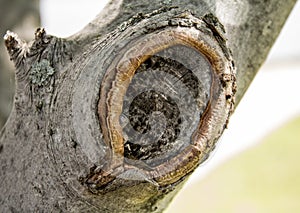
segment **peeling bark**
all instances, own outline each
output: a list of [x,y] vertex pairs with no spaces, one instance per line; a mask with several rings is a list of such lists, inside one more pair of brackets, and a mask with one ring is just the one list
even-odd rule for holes
[[[16,67],[16,77],[17,85],[14,107],[8,122],[2,131],[0,142],[1,181],[0,208],[5,212],[49,211],[76,212],[162,212],[180,189],[191,172],[208,157],[227,124],[229,116],[234,108],[234,100],[239,101],[249,85],[272,45],[295,2],[291,0],[287,2],[275,1],[262,2],[258,1],[166,1],[159,0],[150,2],[113,0],[101,14],[85,28],[73,36],[64,39],[49,35],[42,28],[36,31],[34,41],[28,44],[19,39],[16,34],[8,32],[5,37],[6,47]],[[135,81],[133,89],[148,83],[142,78],[135,79],[139,73],[150,73],[158,71],[170,76],[169,80],[176,79],[165,84],[168,88],[179,82],[194,94],[195,110],[177,107],[189,102],[183,99],[189,95],[182,96],[182,100],[174,98],[170,89],[165,95],[154,91],[141,93],[151,101],[145,107],[143,98],[128,103],[134,103],[131,118],[122,122],[125,107],[126,92]],[[160,140],[150,148],[146,148],[144,143],[130,143],[131,134],[126,134],[124,128],[129,122],[144,134],[151,130],[145,119],[151,111],[158,111],[168,118],[165,127],[157,126],[166,130],[163,134],[168,141]],[[156,84],[151,78],[149,88],[165,88],[161,77]],[[170,106],[175,107],[172,116],[168,113]],[[183,57],[194,54],[191,62]],[[149,125],[153,128],[160,123],[154,120],[154,126]],[[177,128],[176,122],[181,124],[178,134]],[[157,103],[147,110],[151,102]],[[181,117],[174,115],[178,110]],[[182,135],[183,139],[179,140],[177,135]],[[174,102],[167,95],[173,98]]]

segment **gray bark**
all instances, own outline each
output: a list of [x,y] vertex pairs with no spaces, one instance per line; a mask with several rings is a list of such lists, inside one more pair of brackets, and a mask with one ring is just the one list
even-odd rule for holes
[[[296,0],[280,1],[202,1],[198,0],[180,1],[151,1],[113,0],[101,14],[85,28],[74,36],[64,39],[47,35],[43,29],[37,29],[33,43],[26,44],[13,33],[8,33],[5,38],[7,49],[16,67],[16,78],[17,84],[14,107],[7,123],[1,133],[0,146],[1,178],[0,210],[6,212],[162,212],[180,189],[191,172],[209,156],[228,121],[228,117],[234,109],[234,101],[239,102],[268,53]],[[165,72],[165,76],[171,72],[169,87],[173,85],[171,80],[181,73],[189,73],[191,77],[181,81],[185,74],[177,80],[195,94],[195,110],[180,107],[183,103],[174,96],[175,104],[165,96],[173,93],[169,91],[165,95],[145,93],[152,102],[160,103],[157,97],[165,100],[165,106],[178,106],[181,118],[188,120],[188,125],[184,124],[180,126],[183,139],[149,146],[132,144],[126,138],[124,128],[120,137],[118,123],[120,103],[125,109],[126,96],[122,99],[119,95],[132,85],[132,91],[148,83],[134,77],[144,73],[151,73],[158,70]],[[171,131],[177,120],[171,117],[165,128]],[[133,81],[128,81],[129,69],[139,69],[133,77]],[[197,66],[202,74],[195,77],[199,81],[196,86],[189,80],[198,73]],[[164,84],[151,81],[153,88],[163,88]],[[168,109],[154,107],[168,117]],[[135,114],[130,118],[134,121],[142,118]],[[150,61],[141,53],[151,53]],[[190,61],[184,57],[199,54]],[[137,99],[134,107],[144,103]],[[200,117],[194,116],[194,111],[199,112]],[[172,134],[164,133],[167,138],[171,138]],[[135,109],[136,113],[145,113],[139,109]],[[181,67],[180,60],[186,65]],[[188,65],[194,69],[186,69]]]
[[[39,26],[39,16],[38,1],[33,1],[13,0],[15,1],[7,0],[0,0],[0,6],[1,4],[0,12],[1,16],[0,23],[0,34],[2,38],[8,29],[12,30],[16,32],[25,39],[29,41],[32,37],[32,31]],[[13,62],[9,61],[9,57],[7,54],[6,49],[2,41],[0,44],[0,128],[1,130],[8,117],[12,108],[14,92],[14,67]]]

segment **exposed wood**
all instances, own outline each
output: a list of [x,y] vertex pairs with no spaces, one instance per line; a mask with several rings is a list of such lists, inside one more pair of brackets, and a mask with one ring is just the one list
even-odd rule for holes
[[[44,29],[37,29],[33,43],[26,44],[16,34],[9,32],[5,37],[6,47],[16,67],[16,78],[17,84],[14,108],[8,122],[1,133],[0,145],[1,179],[0,209],[6,212],[33,212],[37,211],[58,212],[162,212],[180,189],[193,169],[207,158],[226,125],[230,114],[233,110],[234,98],[239,102],[269,51],[296,0],[283,1],[197,1],[161,0],[151,1],[113,0],[101,14],[85,28],[75,35],[65,39],[47,35]],[[130,153],[132,146],[127,142],[127,154],[139,163],[132,163],[128,157],[124,160],[126,149],[122,146],[124,137],[120,131],[120,108],[119,92],[125,88],[131,72],[139,72],[135,70],[143,65],[151,55],[158,55],[159,69],[179,70],[178,64],[162,59],[161,46],[163,51],[172,42],[196,49],[208,63],[209,74],[199,77],[203,85],[203,91],[209,95],[197,98],[204,103],[203,113],[199,107],[200,119],[195,116],[197,131],[187,136],[195,140],[182,145],[188,147],[168,156],[168,162],[149,162],[134,152]],[[163,143],[159,151],[176,149]],[[148,71],[156,69],[152,62],[145,65]],[[198,65],[204,69],[204,62]],[[187,50],[182,48],[183,56]],[[193,39],[197,35],[199,40]],[[146,54],[139,56],[139,52]]]

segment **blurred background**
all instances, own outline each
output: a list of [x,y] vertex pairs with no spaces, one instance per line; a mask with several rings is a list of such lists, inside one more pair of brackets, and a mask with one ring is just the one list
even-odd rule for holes
[[[299,41],[300,31],[300,3],[298,2],[285,25],[268,58],[240,103],[230,121],[229,127],[222,137],[217,148],[207,162],[200,166],[191,177],[186,185],[166,212],[168,213],[181,212],[300,212],[300,171],[298,150],[300,150],[300,45]],[[35,28],[41,25],[46,28],[47,33],[62,37],[67,37],[77,32],[93,19],[109,0],[43,0],[39,1],[9,0],[0,0],[1,5],[0,10],[2,16],[0,20],[1,33],[3,36],[7,29],[11,29],[27,40],[32,40]],[[0,46],[0,128],[4,123],[12,106],[14,82],[13,67],[6,53],[2,42]]]

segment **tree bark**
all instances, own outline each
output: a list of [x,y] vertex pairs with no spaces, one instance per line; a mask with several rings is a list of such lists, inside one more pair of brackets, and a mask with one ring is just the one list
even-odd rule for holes
[[[13,30],[21,35],[24,39],[28,40],[32,39],[32,33],[39,25],[39,5],[37,0],[27,2],[22,0],[0,0],[1,7],[0,10],[1,17],[0,22],[0,33],[2,37],[8,29]],[[1,130],[8,117],[12,108],[14,92],[14,66],[12,62],[10,62],[3,42],[1,42],[0,47],[0,128]]]
[[15,64],[17,85],[14,106],[8,122],[2,130],[0,142],[1,182],[0,209],[5,212],[33,212],[37,211],[54,212],[162,212],[180,189],[191,172],[208,157],[227,124],[230,115],[241,98],[267,55],[296,0],[280,1],[208,1],[202,0],[174,1],[158,0],[152,1],[112,0],[100,15],[81,31],[67,39],[47,35],[44,29],[37,29],[33,43],[27,44],[10,32],[5,35],[5,43],[11,58]]

